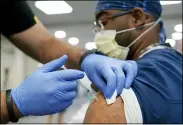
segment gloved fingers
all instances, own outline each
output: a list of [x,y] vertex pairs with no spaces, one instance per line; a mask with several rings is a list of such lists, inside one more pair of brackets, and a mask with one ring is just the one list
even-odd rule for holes
[[120,68],[113,68],[113,70],[116,76],[116,81],[117,85],[116,89],[117,91],[117,95],[120,95],[121,94],[123,89],[125,86],[125,75],[122,69],[121,70],[121,66]]
[[71,91],[65,91],[64,89],[60,88],[54,93],[54,96],[59,100],[63,102],[64,101],[69,101],[73,100],[76,96],[76,91],[75,90]]
[[56,110],[54,114],[60,112],[61,112],[67,108],[72,105],[73,101],[71,99],[70,101],[60,102],[59,106],[59,110],[57,112]]
[[127,64],[123,65],[123,70],[124,70],[126,74],[125,87],[127,89],[129,89],[130,88],[133,81],[135,77],[135,73],[136,75],[135,70],[135,69],[131,63],[125,63]]
[[77,89],[78,83],[75,81],[70,81],[72,82],[67,82],[64,84],[60,84],[60,88],[61,88],[66,91],[72,91]]
[[63,66],[66,62],[68,58],[67,55],[65,55],[61,57],[46,64],[39,68],[44,72],[51,72],[56,70]]
[[111,97],[113,94],[116,88],[116,76],[111,67],[108,66],[110,65],[107,65],[103,64],[99,69],[98,67],[98,71],[100,75],[104,77],[105,80],[107,85],[106,84],[106,89],[104,93],[104,96],[107,98],[111,98]]
[[132,64],[134,68],[135,76],[137,76],[138,70],[138,66],[136,62],[134,61],[126,61]]
[[59,79],[59,80],[72,81],[80,79],[84,77],[84,73],[81,71],[77,70],[67,69],[68,70],[56,71],[49,74],[53,77],[55,77]]
[[73,91],[66,92],[68,93],[65,95],[64,101],[69,101],[73,100],[76,96],[76,91],[75,90]]

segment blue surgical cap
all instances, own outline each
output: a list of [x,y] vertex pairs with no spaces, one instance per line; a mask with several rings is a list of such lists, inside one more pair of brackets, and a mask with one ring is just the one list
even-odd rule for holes
[[[95,12],[98,13],[99,13],[105,10],[118,10],[127,11],[131,10],[136,7],[142,8],[145,12],[151,13],[156,19],[160,18],[162,13],[162,7],[159,0],[117,0],[119,1],[111,0],[98,0],[98,1]],[[166,35],[164,25],[162,21],[160,23],[161,27],[160,34],[160,43],[164,43],[166,39]]]

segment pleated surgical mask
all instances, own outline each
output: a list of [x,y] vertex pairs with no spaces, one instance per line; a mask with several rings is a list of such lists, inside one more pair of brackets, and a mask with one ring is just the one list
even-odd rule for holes
[[[144,35],[157,25],[161,20],[162,19],[158,19],[157,21],[143,25],[143,26],[136,28],[138,27],[119,31],[113,30],[104,30],[104,28],[105,27],[101,26],[102,27],[101,31],[99,31],[95,34],[95,38],[94,41],[97,47],[97,51],[98,50],[102,52],[108,56],[113,58],[117,58],[122,60],[126,60],[127,57],[130,50],[130,47],[134,44]],[[151,24],[152,26],[150,28],[145,31],[138,37],[129,45],[126,47],[118,45],[118,44],[115,39],[116,35],[122,33],[130,31],[135,30],[142,27],[150,26]]]

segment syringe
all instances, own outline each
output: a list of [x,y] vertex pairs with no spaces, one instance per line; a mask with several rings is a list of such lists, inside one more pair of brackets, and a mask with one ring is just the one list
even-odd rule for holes
[[[79,85],[84,89],[85,89],[87,93],[91,95],[94,99],[98,99],[97,98],[93,91],[89,89],[83,84],[82,83],[80,80],[76,80]],[[61,67],[65,70],[67,69],[65,66]]]

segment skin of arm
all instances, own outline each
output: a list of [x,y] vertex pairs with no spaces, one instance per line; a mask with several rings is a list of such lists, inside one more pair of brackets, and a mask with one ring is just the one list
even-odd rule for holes
[[84,123],[89,123],[87,124],[94,123],[104,123],[102,124],[109,123],[126,123],[126,120],[124,110],[124,103],[121,97],[117,97],[117,98],[116,102],[110,105],[107,105],[106,101],[104,97],[100,91],[97,95],[98,100],[93,100],[89,106],[86,113],[84,120]]
[[10,41],[17,47],[25,53],[31,57],[44,64],[50,61],[60,57],[64,55],[64,54],[68,55],[68,60],[65,67],[75,69],[79,69],[79,60],[82,55],[85,52],[83,51],[77,47],[71,45],[67,42],[63,40],[59,40],[50,34],[40,21],[38,23],[28,29],[24,31],[13,35],[9,37]]
[[[10,120],[9,119],[7,107],[6,102],[6,92],[1,92],[1,122],[0,123],[3,124],[8,123]],[[13,104],[13,108],[15,115],[18,119],[24,116],[19,112],[19,111],[14,103]]]

